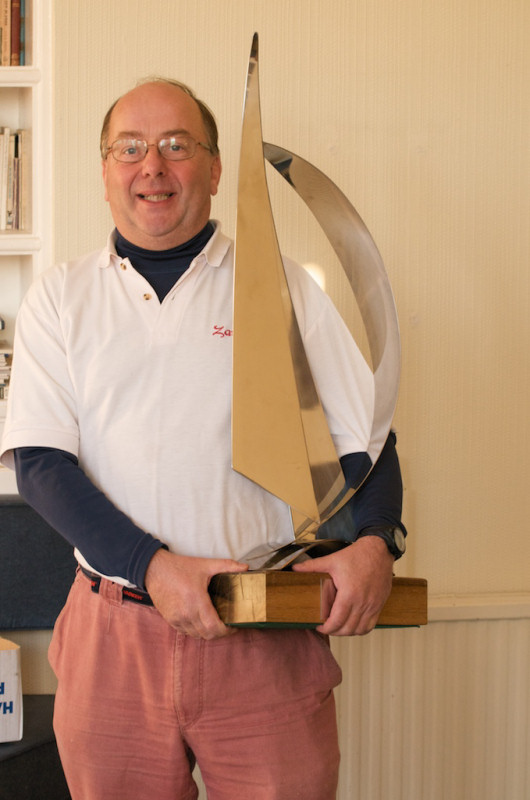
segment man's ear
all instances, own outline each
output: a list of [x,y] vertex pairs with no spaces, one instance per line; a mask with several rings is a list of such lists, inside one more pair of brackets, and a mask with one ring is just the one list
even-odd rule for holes
[[210,192],[211,196],[217,195],[218,187],[222,171],[222,166],[220,156],[216,155],[212,160],[211,171]]
[[108,202],[107,184],[107,159],[102,159],[102,175],[104,186],[104,197],[107,202]]

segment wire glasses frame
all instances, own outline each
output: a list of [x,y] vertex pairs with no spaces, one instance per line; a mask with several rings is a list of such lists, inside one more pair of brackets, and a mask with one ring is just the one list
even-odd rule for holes
[[146,157],[149,147],[157,147],[158,151],[163,158],[170,161],[180,161],[190,159],[195,155],[197,146],[200,146],[212,153],[211,146],[198,141],[189,136],[180,135],[160,139],[157,143],[148,144],[144,139],[126,138],[116,140],[107,147],[104,152],[105,159],[110,152],[116,161],[123,163],[138,163]]

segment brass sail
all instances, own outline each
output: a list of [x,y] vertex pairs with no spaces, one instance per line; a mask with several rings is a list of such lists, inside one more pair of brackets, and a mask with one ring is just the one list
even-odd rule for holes
[[250,55],[243,120],[239,178],[235,253],[233,364],[232,467],[287,503],[293,511],[295,531],[303,529],[311,521],[318,523],[336,497],[345,491],[345,481],[308,363],[291,299],[278,244],[267,185],[263,152],[258,73],[258,38],[255,34]]

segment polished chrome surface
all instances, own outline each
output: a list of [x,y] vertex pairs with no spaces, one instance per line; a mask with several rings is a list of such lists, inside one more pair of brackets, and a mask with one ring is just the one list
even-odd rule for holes
[[374,376],[375,401],[372,428],[368,452],[373,464],[377,460],[389,432],[397,400],[400,372],[400,338],[397,314],[390,284],[381,256],[364,222],[347,198],[327,176],[307,161],[279,146],[264,143],[264,156],[296,191],[314,215],[337,255],[354,293],[366,331]]
[[243,117],[238,196],[235,257],[234,302],[232,443],[232,467],[290,505],[296,539],[314,535],[318,525],[331,517],[353,493],[346,485],[312,377],[293,308],[277,240],[265,173],[264,156],[303,199],[324,231],[336,253],[352,287],[367,334],[374,377],[375,405],[368,453],[373,464],[377,460],[389,432],[397,398],[400,366],[399,328],[391,288],[378,249],[358,213],[334,183],[310,163],[279,146],[263,143],[262,137],[258,71],[258,38],[255,34],[250,55]]

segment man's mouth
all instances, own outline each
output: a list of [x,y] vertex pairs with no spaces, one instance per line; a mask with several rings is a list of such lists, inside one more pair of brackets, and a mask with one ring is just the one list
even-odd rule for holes
[[162,202],[168,199],[173,196],[174,192],[169,192],[167,193],[145,194],[139,194],[139,198],[155,203]]

